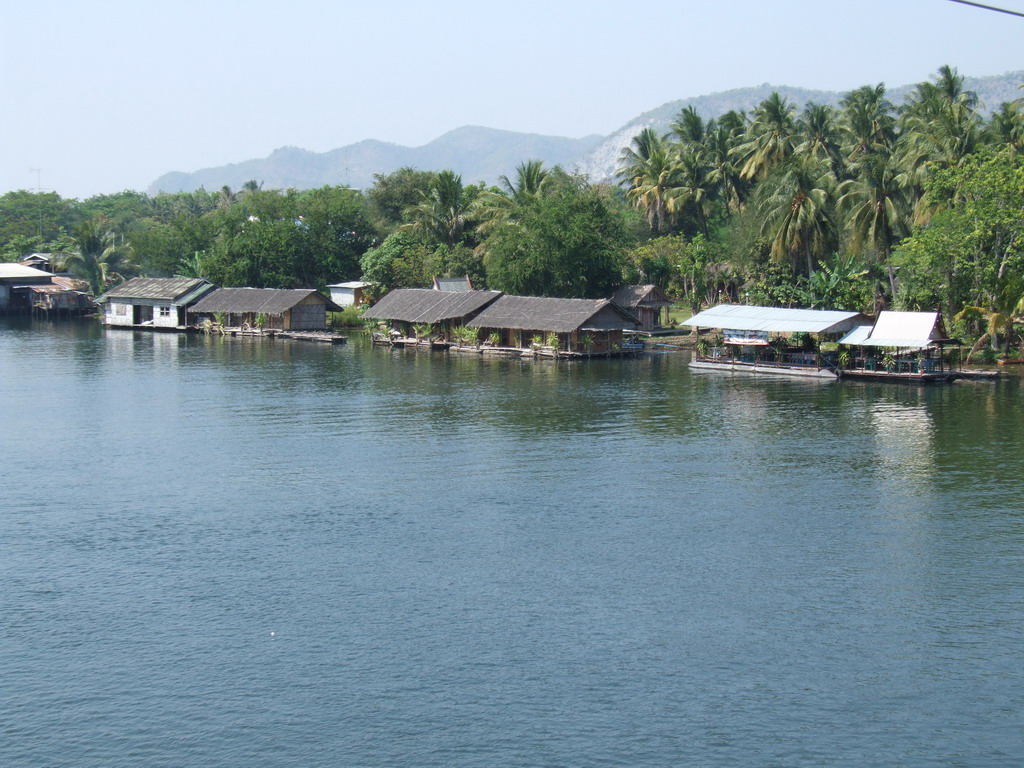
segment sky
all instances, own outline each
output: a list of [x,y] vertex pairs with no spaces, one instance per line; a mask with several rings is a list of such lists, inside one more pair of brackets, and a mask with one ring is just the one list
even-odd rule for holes
[[[838,91],[881,82],[891,87],[928,80],[945,63],[970,77],[1024,70],[1024,19],[943,0],[667,0],[522,0],[512,3],[476,1],[320,0],[178,0],[172,3],[141,0],[0,0],[4,32],[0,53],[0,192],[40,189],[79,198],[146,187],[166,171],[192,171],[263,157],[284,145],[322,152],[372,138],[415,148],[465,124],[570,138],[612,133],[638,115],[670,101],[764,83]],[[986,4],[1024,12],[1024,0],[986,0]]]

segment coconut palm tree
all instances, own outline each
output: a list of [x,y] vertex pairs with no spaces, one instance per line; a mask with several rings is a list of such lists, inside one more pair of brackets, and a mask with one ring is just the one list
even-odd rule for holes
[[834,175],[841,179],[844,173],[839,131],[836,125],[835,110],[831,106],[808,103],[798,122],[800,139],[794,149],[796,155],[809,156],[828,163]]
[[863,86],[848,93],[841,99],[840,128],[844,152],[847,162],[855,165],[861,157],[871,153],[891,150],[896,138],[896,125],[893,106],[885,96],[886,90],[884,84],[873,86]]
[[441,243],[452,248],[461,241],[474,206],[467,198],[461,177],[448,169],[438,173],[430,182],[426,191],[420,193],[420,202],[406,211],[406,217],[411,220],[400,228],[417,233],[435,242]]
[[516,220],[521,214],[524,207],[534,203],[548,185],[549,171],[543,168],[543,162],[539,160],[530,160],[517,165],[514,182],[505,175],[499,176],[499,191],[484,191],[480,196],[476,214],[479,221],[478,230],[482,235],[487,236],[502,223]]
[[119,271],[125,271],[134,267],[131,262],[134,252],[130,245],[116,242],[116,235],[109,227],[109,220],[101,217],[80,223],[74,231],[73,238],[76,248],[72,251],[63,253],[64,268],[86,280],[93,295],[98,296]]
[[867,245],[877,253],[879,262],[887,268],[891,296],[895,298],[897,288],[895,274],[889,261],[893,246],[909,233],[910,206],[905,190],[899,182],[900,169],[893,155],[877,152],[862,156],[857,164],[858,176],[841,183],[838,188],[837,208],[845,214],[847,227],[851,235],[851,244],[858,253]]
[[835,238],[835,228],[832,197],[834,180],[827,163],[809,156],[791,159],[759,185],[758,207],[763,219],[761,234],[771,239],[771,255],[777,262],[790,257],[795,269],[799,269],[799,260],[803,257],[806,274],[813,274],[817,263],[830,248]]
[[992,299],[989,308],[978,306],[967,306],[953,318],[955,322],[980,321],[986,323],[986,333],[982,334],[972,348],[967,358],[967,363],[986,341],[991,341],[992,350],[1000,347],[1000,334],[1002,338],[1003,358],[1008,356],[1014,325],[1024,323],[1024,276],[1013,276],[1003,280]]
[[742,115],[739,124],[729,120],[727,115],[718,121],[712,121],[709,127],[704,150],[707,164],[712,168],[712,180],[718,184],[720,198],[723,202],[727,212],[735,212],[740,210],[747,197],[749,183],[742,178],[735,157],[734,150],[743,131]]
[[916,223],[925,223],[932,213],[921,205],[925,180],[932,169],[958,166],[979,148],[982,138],[983,122],[977,110],[978,101],[974,92],[963,90],[963,77],[950,67],[944,66],[939,71],[936,81],[918,84],[901,109],[900,136],[897,147],[903,169],[899,181],[913,195]]
[[704,153],[694,146],[681,151],[677,156],[673,177],[673,187],[666,192],[666,210],[671,217],[689,210],[694,212],[702,233],[708,238],[708,220],[712,214],[718,193],[715,170],[706,162]]
[[623,165],[615,174],[632,184],[626,194],[627,199],[645,214],[650,228],[655,231],[663,230],[668,222],[669,214],[667,203],[670,190],[675,186],[676,165],[668,143],[651,128],[646,128],[631,141],[631,146],[624,149],[619,157]]
[[764,179],[771,170],[792,155],[798,142],[797,128],[795,118],[795,109],[791,102],[774,92],[755,109],[745,140],[735,148],[736,157],[741,166],[741,176],[745,179]]
[[986,134],[989,140],[996,144],[1010,146],[1016,152],[1024,151],[1024,111],[1021,100],[1011,102],[1004,102],[998,111],[992,114],[991,118],[986,128]]
[[692,105],[683,108],[669,126],[669,135],[675,138],[683,147],[704,146],[710,124],[706,125],[696,110]]

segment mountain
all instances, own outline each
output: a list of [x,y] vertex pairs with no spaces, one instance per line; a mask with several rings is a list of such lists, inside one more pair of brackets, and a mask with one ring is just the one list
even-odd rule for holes
[[[682,100],[672,101],[638,116],[603,141],[593,152],[577,161],[574,167],[595,181],[603,181],[612,179],[619,164],[620,153],[643,128],[650,127],[661,133],[667,132],[670,123],[682,109],[692,105],[705,120],[717,117],[733,109],[748,113],[775,91],[802,109],[809,102],[838,106],[845,92],[811,90],[785,86],[774,86],[766,83],[759,86],[736,89]],[[1024,70],[997,76],[964,78],[964,88],[977,94],[985,115],[998,109],[1001,104],[1021,97],[1019,86],[1024,80]],[[913,84],[887,89],[887,97],[893,104],[900,105],[917,86]]]
[[[809,102],[838,105],[844,93],[766,84],[669,102],[636,117],[608,137],[592,136],[576,139],[527,134],[473,126],[458,128],[421,147],[411,148],[372,139],[319,154],[295,147],[277,148],[269,157],[192,172],[169,172],[150,184],[149,193],[191,191],[203,187],[211,191],[226,185],[236,189],[252,178],[263,183],[265,188],[314,188],[326,185],[341,185],[364,189],[372,186],[374,174],[386,174],[406,165],[424,170],[452,169],[468,183],[483,182],[494,185],[501,175],[513,176],[516,165],[528,159],[540,159],[548,166],[559,165],[588,175],[595,182],[613,179],[621,151],[644,126],[663,132],[681,109],[691,105],[707,120],[731,110],[749,111],[775,91],[801,108]],[[997,76],[965,77],[964,87],[977,93],[986,114],[998,109],[1000,104],[1020,97],[1019,85],[1024,81],[1024,70]],[[888,89],[888,98],[897,105],[917,86],[907,85]]]
[[526,134],[474,126],[467,126],[451,131],[421,147],[411,148],[373,140],[367,140],[323,153],[316,153],[294,147],[277,148],[269,157],[189,173],[174,172],[163,175],[150,185],[148,193],[190,191],[203,187],[214,190],[226,185],[236,189],[251,179],[262,181],[265,188],[314,188],[326,185],[341,185],[364,189],[372,186],[374,174],[387,174],[405,166],[427,170],[450,169],[461,175],[466,183],[484,181],[493,185],[501,175],[513,175],[516,165],[528,159],[543,159],[546,165],[569,165],[594,150],[605,139],[597,135],[576,139]]

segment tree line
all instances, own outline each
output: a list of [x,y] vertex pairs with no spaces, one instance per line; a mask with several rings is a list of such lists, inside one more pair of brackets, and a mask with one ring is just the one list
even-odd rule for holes
[[1024,264],[1020,235],[1024,219],[1023,100],[1005,103],[987,115],[955,69],[943,66],[932,80],[918,84],[899,107],[888,101],[884,85],[864,86],[845,94],[838,107],[810,103],[802,109],[774,93],[749,113],[735,111],[707,120],[690,107],[679,112],[664,134],[644,128],[623,152],[615,183],[601,183],[528,159],[496,186],[465,182],[449,169],[435,172],[407,168],[378,176],[370,189],[265,190],[253,180],[242,188],[149,196],[131,191],[79,201],[19,190],[0,197],[0,259],[13,260],[33,251],[64,253],[98,291],[130,274],[204,276],[221,284],[263,287],[313,287],[363,277],[378,290],[427,285],[433,276],[470,276],[475,286],[528,295],[600,297],[624,282],[655,282],[692,309],[722,301],[874,311],[884,308],[940,310],[970,330],[1007,344],[1024,311]]

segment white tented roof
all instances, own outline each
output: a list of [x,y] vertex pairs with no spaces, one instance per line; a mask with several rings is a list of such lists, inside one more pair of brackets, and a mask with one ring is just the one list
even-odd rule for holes
[[861,328],[856,329],[838,342],[850,345],[920,349],[936,342],[948,341],[939,313],[935,312],[910,312],[882,311],[867,336],[857,335]]
[[790,332],[825,333],[837,333],[849,330],[867,319],[861,313],[844,311],[796,309],[722,304],[699,313],[681,324],[699,327],[783,333]]
[[871,325],[862,325],[856,327],[846,335],[840,339],[838,343],[848,345],[863,345],[870,335],[873,328]]

